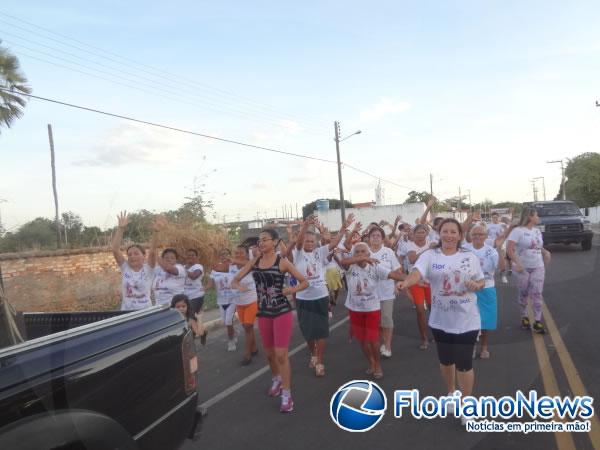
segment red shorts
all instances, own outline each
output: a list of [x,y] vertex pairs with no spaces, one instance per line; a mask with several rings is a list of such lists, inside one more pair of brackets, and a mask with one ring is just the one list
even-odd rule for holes
[[349,310],[351,333],[352,337],[359,341],[378,342],[380,338],[380,330],[381,312],[380,310],[367,312],[358,312]]
[[429,306],[431,304],[431,289],[429,284],[421,285],[417,284],[410,287],[409,289],[412,295],[414,304],[417,305],[423,305],[425,300]]

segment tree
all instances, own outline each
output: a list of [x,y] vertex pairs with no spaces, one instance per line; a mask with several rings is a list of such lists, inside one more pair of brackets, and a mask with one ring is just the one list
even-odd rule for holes
[[26,101],[19,93],[29,94],[31,91],[30,87],[26,84],[27,80],[24,74],[20,70],[20,66],[17,57],[12,54],[4,47],[0,47],[0,88],[5,89],[0,91],[0,130],[2,125],[10,127],[14,121],[22,116]]
[[408,192],[408,196],[404,203],[406,204],[411,203],[423,203],[427,204],[427,203],[431,197],[431,194],[425,191],[413,191],[415,190]]
[[600,204],[600,153],[587,152],[579,155],[569,161],[565,170],[566,179],[565,186],[566,197],[570,200],[574,201],[580,207],[592,207]]
[[61,236],[66,246],[73,247],[78,247],[81,243],[81,235],[83,228],[83,224],[80,216],[70,211],[68,211],[61,214]]
[[52,220],[45,218],[39,217],[21,226],[15,236],[18,243],[18,251],[33,249],[37,250],[42,249],[52,249],[56,248],[56,229],[55,224]]
[[[316,209],[316,204],[317,200],[306,204],[302,208],[302,215],[305,220],[309,215],[313,214]],[[341,209],[341,203],[339,199],[330,199],[327,199],[329,202],[329,208],[334,210]],[[345,199],[344,204],[345,208],[353,208],[353,204]]]
[[187,201],[176,210],[169,211],[165,214],[170,221],[177,223],[181,223],[190,224],[204,222],[206,221],[206,214],[208,210],[213,208],[213,201],[205,201],[201,195],[196,195],[193,197],[186,197]]

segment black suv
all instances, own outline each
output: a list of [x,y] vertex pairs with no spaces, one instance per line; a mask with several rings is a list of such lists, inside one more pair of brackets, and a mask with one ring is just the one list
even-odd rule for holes
[[590,250],[592,246],[593,233],[590,221],[585,219],[585,217],[575,203],[571,201],[544,201],[542,202],[533,202],[525,203],[524,206],[532,206],[537,210],[540,220],[538,227],[543,235],[544,244],[562,243],[567,244],[576,243],[580,243],[584,251]]

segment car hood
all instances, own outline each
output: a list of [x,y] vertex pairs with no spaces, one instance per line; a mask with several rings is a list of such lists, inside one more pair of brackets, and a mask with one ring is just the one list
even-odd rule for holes
[[574,216],[546,216],[540,217],[539,225],[554,224],[569,224],[578,223],[576,224],[584,223],[585,219],[583,216],[578,216],[572,215]]

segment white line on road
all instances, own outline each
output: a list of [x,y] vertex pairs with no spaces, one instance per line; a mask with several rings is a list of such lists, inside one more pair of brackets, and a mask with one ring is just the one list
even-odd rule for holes
[[[223,391],[220,393],[199,405],[199,409],[205,409],[219,402],[262,375],[269,371],[270,367],[266,365]],[[299,345],[289,352],[290,357],[308,347],[306,343],[303,344]],[[345,318],[339,321],[330,327],[330,331],[332,331],[339,327],[348,321],[348,315]]]

